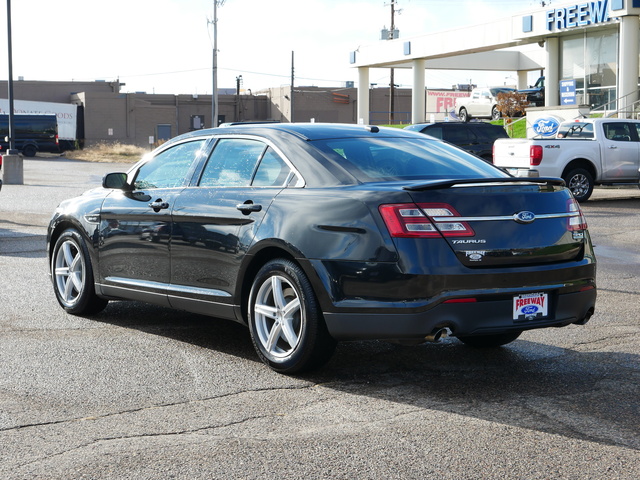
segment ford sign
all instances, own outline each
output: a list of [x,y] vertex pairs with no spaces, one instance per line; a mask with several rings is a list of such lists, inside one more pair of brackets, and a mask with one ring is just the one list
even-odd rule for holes
[[540,118],[533,123],[532,128],[536,135],[539,135],[543,137],[550,137],[555,136],[557,132],[560,124],[555,118],[551,117]]
[[525,224],[532,223],[536,218],[535,214],[533,212],[527,211],[522,211],[517,213],[513,215],[514,220],[518,223]]

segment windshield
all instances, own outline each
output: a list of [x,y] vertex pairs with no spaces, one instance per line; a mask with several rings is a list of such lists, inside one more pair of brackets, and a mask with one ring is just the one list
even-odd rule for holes
[[515,89],[511,88],[503,87],[505,88],[500,87],[498,88],[492,88],[490,89],[492,96],[496,96],[500,93],[508,93],[515,92]]
[[361,182],[445,179],[484,178],[509,177],[510,176],[479,158],[446,143],[425,137],[417,139],[401,138],[351,138],[320,140],[312,142],[317,148],[340,164]]

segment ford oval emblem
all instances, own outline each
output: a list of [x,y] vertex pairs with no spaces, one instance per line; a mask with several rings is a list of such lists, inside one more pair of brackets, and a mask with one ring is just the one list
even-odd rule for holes
[[552,117],[545,117],[537,119],[532,125],[532,128],[536,135],[539,135],[543,137],[550,137],[555,136],[557,132],[560,125],[559,121]]
[[525,315],[534,315],[538,312],[539,308],[538,306],[534,305],[528,305],[522,309],[522,313]]
[[536,218],[535,214],[533,212],[527,211],[522,211],[520,212],[515,214],[514,216],[514,220],[519,223],[525,224],[532,223]]

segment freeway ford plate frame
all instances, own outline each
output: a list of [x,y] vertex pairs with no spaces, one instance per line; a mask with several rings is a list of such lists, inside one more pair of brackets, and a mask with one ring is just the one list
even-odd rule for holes
[[523,321],[532,320],[548,317],[548,293],[532,293],[514,296],[513,301],[513,317],[514,321]]

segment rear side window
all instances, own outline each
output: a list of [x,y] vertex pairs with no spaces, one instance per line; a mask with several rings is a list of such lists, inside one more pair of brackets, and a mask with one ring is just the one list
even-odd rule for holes
[[291,169],[279,155],[269,146],[264,154],[256,173],[252,183],[253,186],[283,186],[291,173]]
[[204,170],[199,185],[204,187],[219,186],[231,187],[236,186],[248,186],[250,182],[257,164],[267,147],[263,142],[249,139],[233,138],[225,138],[217,142]]
[[492,143],[496,140],[500,138],[508,138],[508,134],[504,129],[497,125],[496,128],[488,127],[482,127],[475,129],[475,132],[480,139],[484,141],[489,140],[489,143]]
[[312,144],[339,163],[361,182],[402,180],[484,178],[509,177],[505,173],[482,160],[445,143],[425,138],[423,139],[391,138],[351,138],[316,141]]

